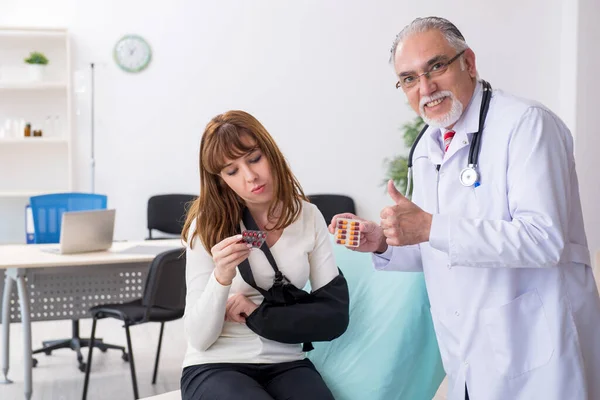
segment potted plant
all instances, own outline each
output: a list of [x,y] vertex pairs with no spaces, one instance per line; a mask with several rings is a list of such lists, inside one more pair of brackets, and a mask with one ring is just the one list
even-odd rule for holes
[[28,58],[24,59],[25,63],[29,64],[29,76],[32,81],[40,81],[43,79],[46,66],[49,62],[47,58],[43,53],[39,52],[31,52]]
[[[384,163],[386,170],[386,177],[382,185],[387,185],[387,182],[391,179],[399,191],[409,198],[412,193],[405,193],[407,184],[408,164],[408,149],[405,155],[399,155],[389,159],[384,159]],[[403,136],[404,142],[407,149],[411,147],[419,133],[424,126],[424,122],[420,116],[418,116],[411,122],[407,123],[402,126]]]

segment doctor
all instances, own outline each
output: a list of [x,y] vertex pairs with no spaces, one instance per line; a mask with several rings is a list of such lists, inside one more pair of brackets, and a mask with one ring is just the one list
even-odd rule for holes
[[[449,378],[449,400],[593,400],[600,399],[600,301],[592,273],[582,217],[571,135],[563,122],[542,104],[517,98],[499,90],[489,90],[478,78],[474,54],[457,28],[446,19],[432,17],[415,20],[398,34],[392,49],[392,59],[398,79],[397,88],[404,92],[413,108],[429,125],[413,151],[414,189],[411,202],[398,192],[390,181],[388,191],[395,205],[382,209],[380,225],[367,220],[361,225],[362,237],[358,251],[374,253],[374,266],[379,270],[423,271],[431,304],[431,312],[445,370]],[[351,214],[340,214],[332,219],[331,233],[338,217],[355,217]]]

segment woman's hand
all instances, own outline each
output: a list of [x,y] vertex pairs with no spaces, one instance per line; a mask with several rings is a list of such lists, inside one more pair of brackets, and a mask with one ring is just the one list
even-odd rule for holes
[[226,286],[230,285],[236,274],[236,267],[244,260],[248,257],[250,253],[251,245],[240,241],[242,239],[242,235],[236,235],[225,239],[218,243],[210,250],[215,264],[215,277],[220,284]]
[[226,305],[225,321],[241,323],[245,323],[247,317],[259,307],[256,304],[242,294],[237,294],[230,297],[227,302]]

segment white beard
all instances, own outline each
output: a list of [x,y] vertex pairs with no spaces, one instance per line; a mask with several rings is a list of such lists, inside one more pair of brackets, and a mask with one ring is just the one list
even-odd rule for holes
[[[442,91],[436,93],[432,96],[428,96],[421,98],[419,108],[421,117],[422,117],[426,124],[432,127],[439,128],[446,128],[456,123],[460,118],[463,112],[463,105],[454,95],[451,91]],[[425,104],[444,97],[447,97],[446,101],[449,100],[452,102],[450,110],[444,115],[436,119],[428,118],[425,113]]]

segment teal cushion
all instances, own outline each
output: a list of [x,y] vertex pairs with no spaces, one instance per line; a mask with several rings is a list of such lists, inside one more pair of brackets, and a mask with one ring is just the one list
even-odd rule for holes
[[433,398],[444,376],[442,365],[429,309],[429,303],[422,273],[375,271],[372,265],[371,255],[352,251],[334,244],[335,259],[347,279],[350,293],[350,323],[347,331],[339,338],[331,342],[313,343],[315,349],[307,354],[322,375],[337,400],[394,400],[398,399],[429,400]]

